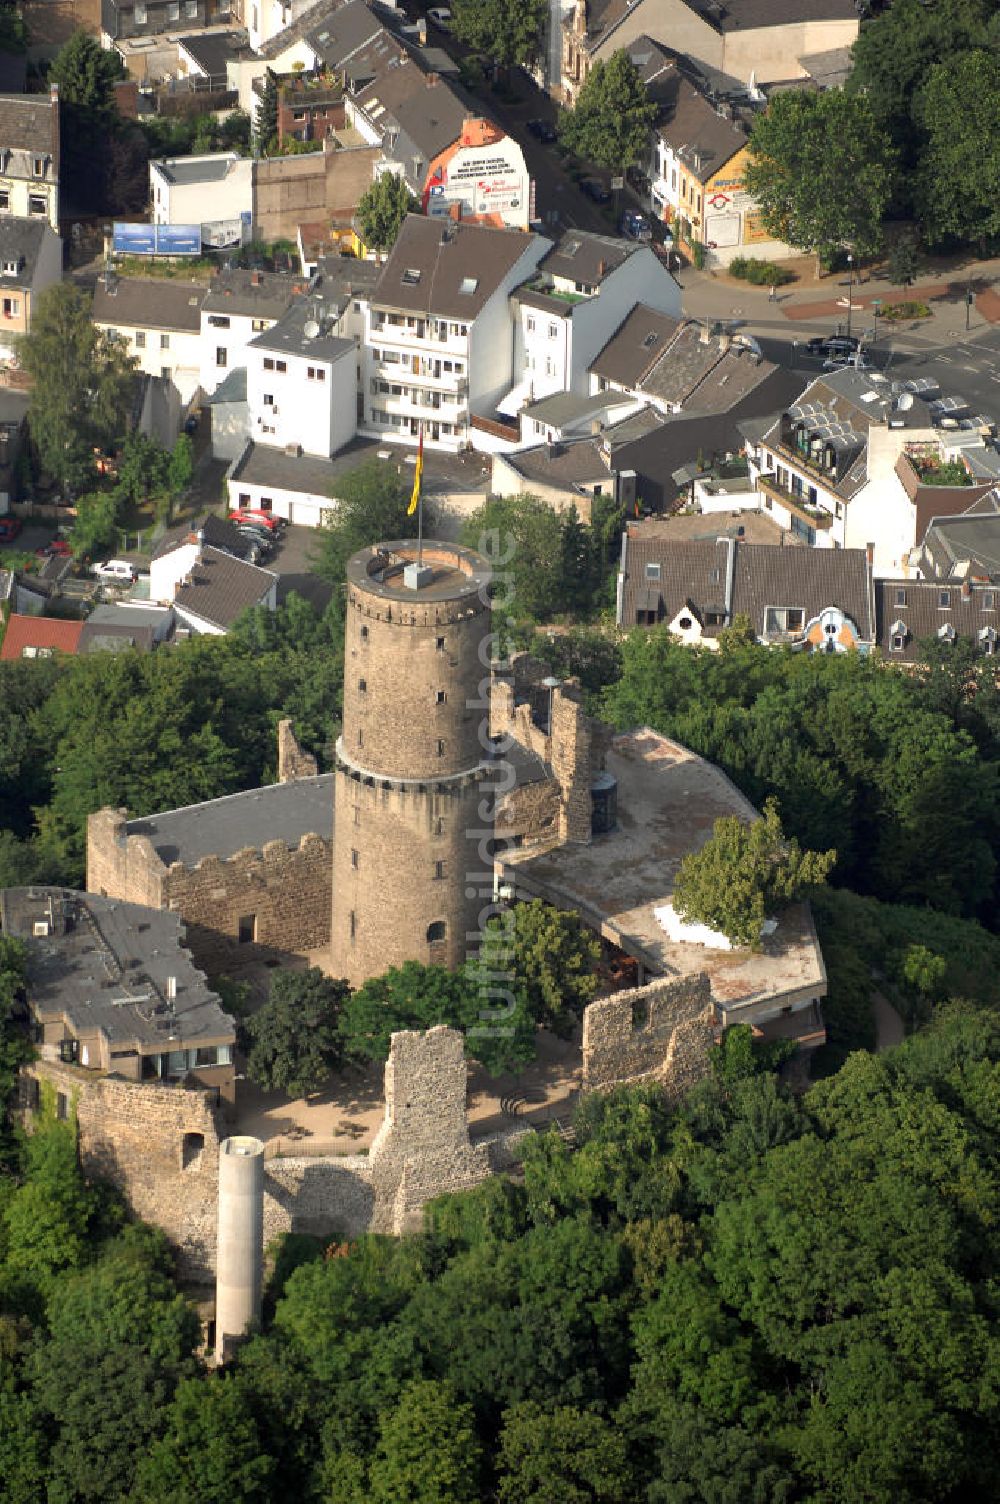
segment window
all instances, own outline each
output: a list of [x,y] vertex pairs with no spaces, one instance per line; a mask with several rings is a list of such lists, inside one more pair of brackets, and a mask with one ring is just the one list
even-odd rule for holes
[[216,347],[216,365],[220,368],[225,368],[228,364],[228,353],[226,347]]
[[434,880],[443,880],[445,877],[445,864],[443,860],[439,860],[434,863]]
[[359,870],[359,853],[357,849],[351,849],[351,866],[353,870]]
[[558,325],[554,323],[550,323],[548,326],[548,339],[556,339],[558,335]]
[[4,297],[2,303],[3,318],[11,318],[15,317],[19,314],[20,300],[16,298]]
[[207,318],[209,326],[222,329],[230,329],[230,320],[229,316],[211,315]]
[[995,609],[995,591],[985,591],[982,596],[981,607],[985,611],[991,611]]
[[146,5],[138,0],[134,7],[134,21],[137,26],[145,25],[147,20]]
[[307,379],[319,382],[324,382],[326,373],[324,368],[319,367],[307,366]]
[[358,734],[357,744],[359,748],[362,748],[364,744],[363,741],[363,730],[359,729]]
[[419,284],[421,277],[421,271],[417,268],[407,268],[403,271],[401,280],[404,285],[414,286]]
[[260,499],[260,510],[263,512],[268,513],[272,512],[273,502],[272,498],[262,496]]
[[646,579],[654,581],[659,581],[661,577],[661,567],[659,563],[647,563],[645,567],[645,575]]
[[36,177],[44,177],[46,168],[46,158],[43,156],[37,156],[33,158],[33,175]]
[[951,600],[951,594],[950,590],[940,590],[938,596],[938,609],[945,609],[950,608]]
[[241,945],[255,942],[257,937],[257,923],[255,914],[241,916],[238,921],[238,941]]
[[197,0],[185,0],[184,13],[186,19],[196,19],[198,15],[198,7]]
[[205,1141],[202,1133],[192,1132],[184,1134],[182,1146],[182,1168],[186,1170],[200,1168]]
[[282,360],[275,360],[275,370],[279,373],[285,373],[287,368],[286,366],[286,362]]
[[171,379],[171,369],[167,366],[162,366],[160,369],[160,375],[162,379],[167,380]]
[[353,806],[353,822],[356,828],[361,825],[361,811],[360,806]]
[[891,642],[891,647],[893,651],[902,652],[905,647],[905,635],[897,633],[893,635]]
[[274,406],[274,399],[273,394],[264,393],[262,397],[262,401],[265,406]]
[[362,641],[367,641],[369,636],[369,629],[367,625],[362,625],[360,631],[360,636]]
[[678,622],[678,626],[681,631],[691,631],[693,624],[692,618],[687,615],[680,617]]
[[367,684],[364,678],[358,680],[358,692],[365,695],[367,691]]
[[252,321],[252,331],[256,333],[259,332],[264,332],[268,326],[267,321],[261,318],[254,318]]
[[442,836],[444,833],[444,819],[438,816],[434,821],[434,825],[433,834],[436,836]]
[[536,322],[534,316],[527,316],[525,322],[525,327],[527,332],[530,333],[534,332],[536,326]]
[[435,703],[439,705],[444,704],[446,700],[446,692],[443,690],[436,690]]
[[144,349],[146,345],[146,336],[144,331],[137,331],[135,335],[135,344],[137,349]]
[[56,1099],[56,1113],[57,1119],[64,1121],[68,1119],[69,1113],[68,1097],[66,1093],[58,1092]]
[[781,633],[792,633],[801,631],[804,623],[804,612],[802,608],[779,608],[767,607],[765,614],[765,633],[769,635]]
[[168,350],[170,347],[170,338],[169,334],[161,333],[160,338],[160,350]]
[[356,916],[355,911],[349,911],[349,937],[352,942],[355,940],[356,934]]
[[441,943],[446,940],[447,930],[446,922],[442,920],[430,922],[427,928],[426,935],[428,943],[432,944]]
[[462,279],[459,288],[459,294],[470,295],[477,291],[479,280],[477,277],[467,276]]
[[898,607],[905,607],[907,603],[906,590],[901,588],[896,590],[895,595],[895,605]]
[[442,758],[445,754],[445,744],[444,740],[440,739],[437,742],[437,755]]
[[0,190],[0,210],[9,210],[10,206],[10,192],[7,188]]
[[241,509],[249,508],[251,501],[250,493],[239,493],[238,500],[238,507]]
[[446,640],[442,635],[436,639],[436,650],[442,653],[445,649],[445,642]]
[[175,21],[179,19],[179,0],[170,0],[166,8],[166,17],[167,21]]
[[274,371],[274,361],[273,357],[265,357],[263,360],[263,369],[269,371]]

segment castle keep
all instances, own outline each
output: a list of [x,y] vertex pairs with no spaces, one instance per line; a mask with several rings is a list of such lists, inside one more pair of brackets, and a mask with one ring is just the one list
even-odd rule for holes
[[457,968],[475,942],[481,905],[474,879],[492,854],[486,843],[493,832],[479,815],[485,748],[480,732],[488,722],[488,688],[491,642],[490,567],[486,559],[470,550],[436,542],[419,546],[410,539],[362,551],[348,563],[343,728],[336,750],[334,854],[330,970],[357,984],[411,958]]

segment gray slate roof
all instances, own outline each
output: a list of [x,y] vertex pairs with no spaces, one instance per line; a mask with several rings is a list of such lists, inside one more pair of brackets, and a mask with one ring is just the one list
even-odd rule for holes
[[[311,300],[303,299],[291,305],[282,317],[269,329],[257,335],[248,342],[248,347],[315,358],[322,361],[333,362],[355,349],[353,339],[346,339],[324,331],[310,339],[304,332],[306,324],[315,318]],[[321,316],[316,320],[323,330],[322,307],[315,309]]]
[[[28,949],[28,998],[36,1015],[54,1018],[67,1014],[74,1034],[105,1033],[113,1046],[137,1045],[147,1054],[152,1046],[166,1050],[193,1041],[232,1042],[235,1028],[183,944],[183,925],[178,914],[61,888],[10,888],[0,892],[0,917],[5,933],[23,939]],[[65,932],[35,938],[34,923],[47,920],[51,912],[55,917],[55,931],[68,922]],[[167,1000],[168,978],[176,978],[176,998],[171,1009]]]
[[593,361],[589,369],[593,374],[623,387],[635,387],[657,361],[681,327],[681,321],[638,302]]
[[[536,238],[518,231],[436,220],[419,215],[408,215],[371,294],[372,305],[472,322]],[[411,270],[418,274],[417,281],[404,281],[404,274]],[[469,291],[461,291],[466,278],[475,284]]]
[[[992,641],[992,651],[996,652],[1000,623],[1000,590],[995,586],[967,582],[936,580],[927,581],[882,579],[875,582],[876,611],[878,626],[878,644],[887,659],[907,661],[919,657],[918,646],[921,641],[944,636],[949,627],[955,636],[971,640],[983,649],[987,641]],[[901,650],[892,647],[895,635],[903,637],[904,645]],[[898,622],[904,630],[894,634]]]
[[927,571],[940,578],[969,574],[995,580],[1000,579],[1000,510],[989,510],[998,503],[996,493],[992,492],[981,498],[975,509],[962,515],[934,518],[928,526],[922,543]]
[[539,270],[552,276],[598,287],[601,282],[641,248],[638,243],[580,230],[567,230],[540,263]]
[[230,404],[245,404],[247,400],[247,371],[245,366],[231,367],[225,378],[211,395],[205,396],[203,406],[220,406]]
[[286,275],[241,269],[219,270],[208,286],[202,305],[206,313],[278,319],[290,305],[298,290],[304,286],[304,280]]
[[56,177],[59,169],[59,106],[47,95],[1,94],[0,99],[0,148],[22,150],[33,153],[46,154],[53,157]]
[[225,74],[228,61],[237,57],[245,41],[245,35],[237,31],[186,34],[178,38],[178,45],[183,47],[205,73],[215,76]]
[[314,833],[332,842],[334,811],[334,774],[324,774],[255,789],[127,822],[127,834],[148,836],[165,866],[178,861],[189,867],[213,853],[224,860],[247,847],[260,851],[268,841],[281,840],[295,850],[305,834]]
[[[752,544],[733,537],[717,541],[673,541],[659,529],[640,523],[628,526],[621,623],[625,628],[636,625],[637,611],[655,611],[659,620],[670,622],[684,606],[689,606],[701,624],[704,637],[714,638],[736,615],[747,615],[758,638],[765,638],[767,607],[802,608],[805,625],[827,607],[837,607],[854,621],[862,641],[873,641],[875,629],[866,552],[858,549],[803,549],[770,544]],[[659,580],[648,577],[647,565],[659,568]],[[727,594],[732,561],[732,594]]]
[[100,277],[95,288],[92,317],[99,324],[197,333],[200,328],[200,309],[205,296],[204,284],[163,279],[138,279],[117,277],[113,273],[110,278]]
[[209,513],[199,519],[173,528],[164,533],[157,543],[151,556],[154,560],[165,556],[197,537],[201,533],[203,543],[213,548],[222,549],[240,559],[248,559],[253,551],[253,544],[239,530],[238,526],[227,518]]
[[244,611],[259,604],[265,599],[276,579],[273,573],[235,558],[212,547],[204,547],[199,563],[191,570],[190,583],[182,584],[176,591],[174,602],[179,611],[187,611],[223,629],[230,627]]
[[[0,287],[29,287],[34,279],[38,257],[47,234],[56,238],[47,221],[2,217],[0,221]],[[17,272],[6,272],[7,263],[17,263]]]
[[189,184],[222,181],[226,178],[237,160],[228,154],[208,154],[210,155],[188,158],[173,158],[156,160],[150,164],[158,169],[167,181],[174,184]]

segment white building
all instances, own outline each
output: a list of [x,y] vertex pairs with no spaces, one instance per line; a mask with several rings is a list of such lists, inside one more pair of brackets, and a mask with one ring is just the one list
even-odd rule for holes
[[356,431],[357,389],[355,342],[336,335],[319,299],[301,299],[270,330],[253,337],[247,348],[247,397],[251,441],[294,452],[329,458],[352,439]]
[[22,218],[47,220],[54,232],[59,232],[60,120],[58,89],[53,84],[48,95],[0,95],[0,212]]
[[241,269],[220,272],[211,282],[201,308],[201,338],[200,385],[207,396],[213,393],[231,371],[246,364],[246,347],[254,337],[271,329],[290,307],[294,298],[304,290],[304,282],[281,275]]
[[590,365],[639,301],[657,313],[672,318],[680,317],[680,287],[648,246],[581,231],[568,231],[541,261],[534,275],[514,292],[514,387],[500,405],[503,412],[516,413],[524,402],[538,400],[558,391],[584,396],[591,390]]
[[199,225],[224,221],[240,221],[242,216],[253,215],[253,160],[229,152],[209,155],[157,160],[148,163],[153,223],[168,225]]
[[427,444],[456,450],[489,434],[500,399],[510,388],[514,371],[509,294],[534,271],[551,243],[539,236],[473,225],[444,223],[412,214],[407,218],[371,295],[364,341],[363,425],[367,433],[395,441],[415,444],[422,428]]
[[99,279],[94,293],[93,318],[97,326],[121,338],[138,361],[138,369],[148,375],[168,379],[176,390],[181,404],[187,405],[198,390],[201,364],[201,307],[207,290],[203,284],[156,279],[121,278],[111,273]]

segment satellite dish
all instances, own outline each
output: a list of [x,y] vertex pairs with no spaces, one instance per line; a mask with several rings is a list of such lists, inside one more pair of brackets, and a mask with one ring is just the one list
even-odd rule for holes
[[913,404],[913,395],[908,392],[904,392],[898,397],[897,404],[898,410],[906,411],[912,408]]
[[308,340],[313,340],[320,334],[320,325],[315,319],[311,318],[305,322],[303,329],[303,335]]

